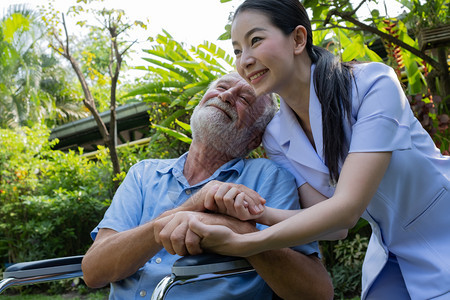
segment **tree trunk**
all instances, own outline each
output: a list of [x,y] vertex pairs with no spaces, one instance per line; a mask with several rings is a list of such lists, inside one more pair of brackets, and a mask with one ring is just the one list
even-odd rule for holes
[[[122,171],[120,169],[120,164],[116,150],[117,130],[115,95],[115,85],[117,85],[117,80],[115,81],[114,88],[114,99],[111,99],[110,116],[110,129],[109,132],[99,113],[96,108],[95,104],[94,99],[87,84],[86,80],[76,60],[72,56],[68,55],[66,57],[70,62],[80,82],[85,96],[84,103],[91,113],[95,120],[99,129],[101,135],[103,139],[104,144],[108,147],[113,168],[113,178]],[[120,182],[114,180],[114,190],[117,190]]]
[[[116,109],[116,95],[117,87],[119,76],[122,60],[122,54],[120,54],[118,49],[116,27],[109,27],[109,31],[111,36],[111,58],[109,66],[109,70],[111,78],[110,101],[110,123],[111,143],[110,147],[111,161],[112,159],[114,173],[115,175],[120,173],[120,167],[118,155],[116,150],[117,138],[117,132]],[[114,186],[116,190],[119,186],[120,182],[114,180]]]
[[69,60],[79,80],[82,87],[85,98],[83,102],[88,109],[91,113],[94,118],[99,129],[101,135],[105,144],[109,143],[109,137],[110,135],[108,131],[106,126],[101,118],[99,113],[96,108],[95,104],[94,99],[90,91],[85,78],[77,62],[71,55],[65,57]]

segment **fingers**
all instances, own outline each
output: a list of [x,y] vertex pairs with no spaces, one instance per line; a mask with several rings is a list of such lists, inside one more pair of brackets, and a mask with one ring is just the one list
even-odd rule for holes
[[232,250],[234,248],[227,242],[231,240],[233,234],[232,230],[225,226],[221,225],[206,225],[197,219],[192,217],[189,221],[189,229],[198,236],[201,240],[201,245],[202,249],[211,251],[215,253],[226,255],[235,255]]
[[197,255],[203,253],[203,251],[200,245],[201,240],[199,236],[189,229],[188,228],[186,235],[185,243],[187,251],[190,255]]
[[229,183],[221,183],[217,188],[216,186],[214,196],[212,193],[208,193],[208,201],[215,203],[218,212],[232,216],[243,220],[247,220],[257,218],[264,210],[265,199],[264,199],[256,192],[242,185]]
[[167,247],[165,247],[168,252],[172,254],[177,254],[183,256],[190,254],[191,255],[201,254],[202,250],[200,244],[201,240],[199,236],[192,232],[189,228],[188,222],[179,225],[172,233],[170,237],[170,242],[167,243]]
[[189,220],[189,229],[201,239],[208,235],[208,226],[204,224],[196,218],[193,218]]
[[189,254],[199,254],[203,252],[200,246],[200,238],[196,234],[189,230],[189,219],[194,218],[192,214],[184,212],[179,212],[177,213],[157,220],[154,224],[154,229],[155,241],[163,246],[167,252],[173,255],[176,254],[183,256]]
[[251,214],[261,214],[264,209],[264,205],[267,201],[262,197],[255,191],[243,185],[238,185],[238,189],[246,195],[245,200],[247,203],[248,201],[248,207]]
[[233,207],[234,211],[237,213],[238,219],[242,220],[246,220],[251,219],[252,215],[251,217],[248,207],[248,203],[245,199],[246,197],[245,193],[239,193],[235,198],[234,204]]
[[220,184],[215,182],[211,184],[209,183],[201,189],[205,189],[204,198],[204,207],[209,210],[212,211],[219,211],[218,207],[216,204],[215,199],[215,195],[218,190],[220,186]]
[[[222,211],[228,213],[233,210],[236,203],[236,198],[241,192],[237,187],[224,184],[220,186],[216,193],[214,197],[217,206],[219,207],[220,211]],[[245,207],[248,207],[248,203],[244,201],[239,201],[239,205],[241,205]],[[240,200],[244,200],[244,196],[243,198],[241,195]]]
[[[155,241],[160,244],[171,254],[175,254],[174,247],[172,244],[172,238],[179,244],[180,235],[183,229],[181,228],[177,230],[178,226],[183,226],[180,219],[175,219],[176,213],[167,217],[159,219],[154,225],[154,229]],[[180,249],[181,246],[177,245],[175,248]],[[176,234],[172,237],[173,232]]]
[[257,192],[241,184],[227,183],[216,181],[211,181],[204,186],[197,194],[205,209],[225,214],[244,220],[254,219],[263,213],[266,200],[260,196]]
[[187,221],[183,223],[178,225],[171,233],[168,239],[163,240],[163,245],[166,250],[171,254],[177,254],[183,256],[188,254],[188,253],[185,242],[186,236],[187,231],[189,230]]
[[154,230],[154,238],[156,242],[156,243],[161,244],[161,232],[170,221],[172,220],[175,215],[176,214],[172,214],[162,218],[160,218],[154,222],[153,228]]

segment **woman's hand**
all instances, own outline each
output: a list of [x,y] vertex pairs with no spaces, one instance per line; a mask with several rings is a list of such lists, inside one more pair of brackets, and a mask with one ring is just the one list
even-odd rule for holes
[[254,253],[246,250],[245,245],[245,235],[236,233],[228,227],[221,225],[206,225],[196,218],[191,218],[189,221],[189,229],[201,239],[201,245],[202,249],[212,252],[224,255],[237,256],[246,257]]
[[154,221],[153,227],[154,231],[155,241],[163,246],[170,254],[187,255],[195,255],[203,252],[200,242],[201,242],[201,238],[189,229],[189,222],[194,219],[197,221],[207,225],[220,225],[230,229],[234,232],[241,233],[248,233],[258,231],[254,222],[250,221],[241,221],[235,218],[221,214],[197,212],[193,212],[181,211],[165,217],[161,217]]

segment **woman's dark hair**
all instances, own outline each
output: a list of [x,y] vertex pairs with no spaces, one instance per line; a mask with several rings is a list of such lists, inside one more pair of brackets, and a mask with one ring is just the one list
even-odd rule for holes
[[350,119],[351,109],[351,84],[352,78],[351,65],[347,63],[341,63],[338,58],[325,49],[313,45],[312,40],[312,32],[310,20],[304,7],[298,0],[245,0],[237,9],[234,14],[235,18],[240,12],[247,10],[253,10],[264,14],[270,19],[274,26],[278,27],[284,34],[288,35],[299,25],[304,26],[307,32],[307,37],[306,50],[312,62],[316,64],[313,78],[315,86],[316,93],[321,104],[322,112],[323,134],[323,149],[325,158],[325,162],[329,169],[330,177],[332,181],[337,182],[339,175],[339,161],[344,158],[348,150],[345,140],[344,125],[345,119]]

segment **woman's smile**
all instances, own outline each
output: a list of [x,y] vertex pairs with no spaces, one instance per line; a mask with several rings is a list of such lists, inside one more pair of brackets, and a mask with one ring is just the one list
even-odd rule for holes
[[247,77],[252,85],[256,84],[260,81],[261,77],[262,77],[270,70],[266,69],[264,70],[255,72]]

